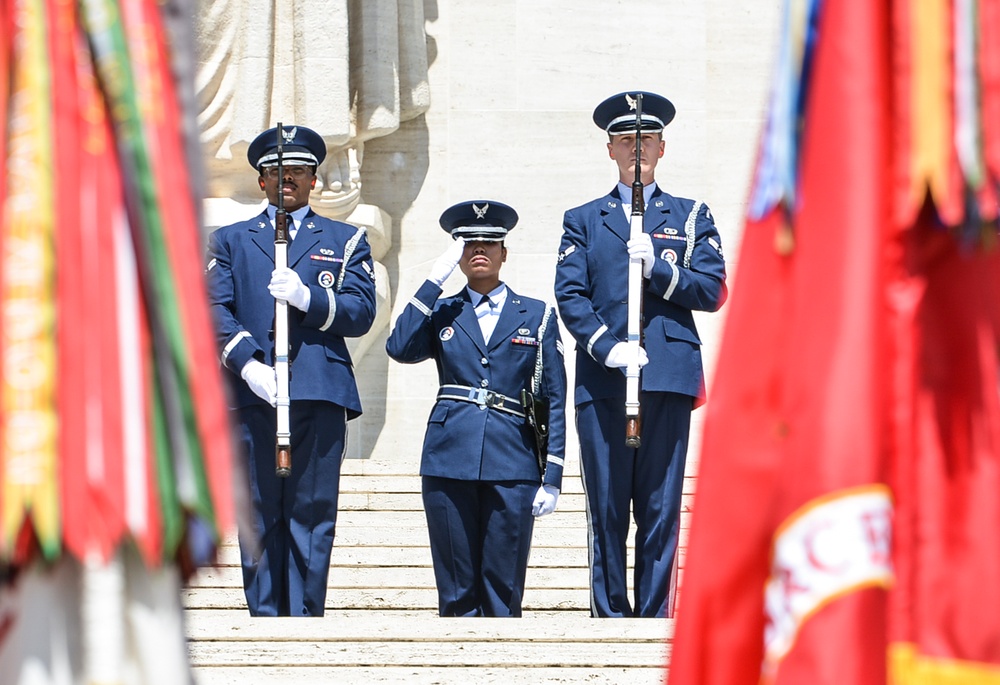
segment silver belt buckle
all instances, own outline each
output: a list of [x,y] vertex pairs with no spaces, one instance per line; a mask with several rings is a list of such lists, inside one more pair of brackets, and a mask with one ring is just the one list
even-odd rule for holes
[[482,388],[470,388],[469,399],[478,405],[483,406],[487,406],[488,395],[488,391]]

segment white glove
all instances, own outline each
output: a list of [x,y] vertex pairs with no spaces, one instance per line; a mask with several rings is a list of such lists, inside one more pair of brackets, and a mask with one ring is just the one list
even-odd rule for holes
[[268,287],[270,294],[276,299],[283,300],[300,310],[304,312],[308,311],[311,295],[309,288],[303,284],[298,274],[290,268],[277,269],[272,272],[272,277]]
[[638,237],[630,239],[627,244],[629,256],[631,258],[639,257],[642,261],[643,271],[643,277],[648,278],[651,276],[655,257],[652,243],[649,234],[643,233]]
[[277,389],[275,369],[255,359],[250,359],[243,367],[240,375],[255,394],[269,403],[272,407],[276,406],[276,395]]
[[437,260],[434,264],[428,277],[428,279],[440,287],[447,280],[461,260],[464,251],[465,243],[464,239],[456,239],[442,255]]
[[544,516],[551,513],[555,510],[560,490],[552,485],[544,484],[538,490],[533,501],[532,512],[533,516],[537,517]]
[[[626,342],[617,342],[609,352],[605,361],[605,365],[611,368],[624,368],[628,366],[633,354],[631,346]],[[638,354],[638,363],[640,368],[644,366],[648,363],[648,357],[644,348],[637,346]]]

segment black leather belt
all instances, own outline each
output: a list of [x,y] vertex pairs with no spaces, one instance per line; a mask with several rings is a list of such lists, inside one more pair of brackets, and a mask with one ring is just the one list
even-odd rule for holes
[[466,386],[447,384],[441,386],[437,396],[438,401],[444,399],[463,401],[473,403],[483,407],[500,410],[523,418],[525,415],[520,401],[496,392],[482,388],[477,388]]

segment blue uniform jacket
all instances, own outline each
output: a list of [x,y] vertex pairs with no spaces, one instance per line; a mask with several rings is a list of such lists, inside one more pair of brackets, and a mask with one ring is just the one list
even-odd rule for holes
[[[699,337],[691,310],[717,311],[727,297],[725,266],[720,238],[709,210],[703,203],[672,196],[657,188],[644,211],[644,231],[650,235],[656,258],[651,277],[644,282],[643,311],[643,344],[650,360],[641,373],[641,390],[678,393],[696,397],[696,405],[704,401],[705,389]],[[604,362],[611,348],[618,342],[627,340],[627,276],[629,259],[626,245],[631,230],[616,187],[610,194],[566,212],[554,288],[562,320],[577,342],[575,404],[625,395],[626,378],[620,369],[606,368]]]
[[[517,295],[510,290],[488,346],[485,342],[467,290],[441,299],[441,288],[426,280],[401,313],[386,344],[387,354],[398,362],[415,363],[431,358],[437,363],[439,382],[491,390],[519,400],[521,389],[530,389],[536,366],[539,328],[545,315],[549,317],[541,342],[542,356],[541,393],[550,400],[550,427],[547,462],[544,483],[560,487],[564,462],[566,376],[556,314],[541,301]],[[444,399],[436,401],[430,415],[423,447],[420,475],[465,480],[499,481],[539,479],[534,447],[534,435],[523,418],[495,409],[483,409],[475,403]]]
[[[345,407],[350,419],[361,414],[361,406],[346,338],[365,335],[374,321],[376,306],[374,273],[369,245],[362,229],[322,217],[310,211],[304,217],[294,240],[288,245],[288,264],[310,289],[311,297],[308,313],[289,305],[290,379],[290,400],[323,400]],[[236,408],[262,402],[239,376],[242,367],[251,357],[271,366],[274,362],[273,326],[276,302],[267,291],[274,265],[274,231],[265,212],[253,219],[219,228],[209,236],[208,292],[223,366],[235,375],[232,400]]]

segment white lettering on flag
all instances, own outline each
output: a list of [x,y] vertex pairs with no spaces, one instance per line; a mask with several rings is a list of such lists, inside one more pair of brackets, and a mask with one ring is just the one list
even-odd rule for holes
[[765,610],[766,614],[764,672],[771,672],[791,649],[802,624],[818,610],[838,597],[862,588],[888,585],[892,582],[891,555],[892,503],[888,487],[872,485],[832,494],[809,503],[796,512],[776,531],[772,559],[771,573],[765,587]]

